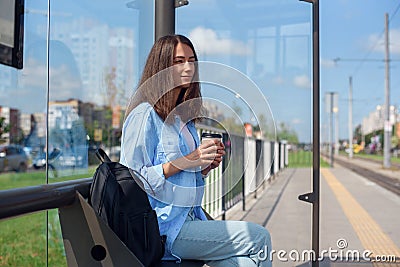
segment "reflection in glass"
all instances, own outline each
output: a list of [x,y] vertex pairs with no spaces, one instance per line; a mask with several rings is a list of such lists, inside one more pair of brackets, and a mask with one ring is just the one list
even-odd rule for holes
[[[101,145],[116,162],[119,158],[120,131],[126,100],[130,96],[137,81],[141,66],[153,42],[153,1],[111,1],[107,0],[93,1],[51,1],[51,9],[48,15],[48,0],[25,1],[24,58],[24,68],[18,71],[9,67],[0,65],[0,190],[41,184],[88,177],[92,176],[98,162],[94,154],[95,149]],[[0,250],[0,255],[7,255],[7,259],[0,257],[0,265],[15,266],[37,265],[42,266],[66,266],[63,243],[61,237],[58,218],[56,209],[46,213],[38,213],[4,221],[0,225],[0,239],[5,241]],[[4,150],[9,146],[21,146],[21,159],[16,166]]]
[[[177,32],[187,35],[193,42],[198,52],[200,60],[222,63],[234,68],[249,76],[257,85],[266,97],[271,108],[278,132],[295,132],[297,137],[293,140],[302,143],[310,143],[311,139],[311,48],[309,6],[293,1],[250,1],[207,1],[206,5],[202,2],[190,2],[189,6],[177,10]],[[233,95],[229,101],[229,106],[238,107],[247,121],[257,127],[255,121],[248,110],[241,102],[241,98]],[[203,89],[203,96],[219,99],[227,99],[228,97],[223,90],[205,85]],[[192,16],[193,9],[202,16]],[[257,116],[263,115],[254,110]]]

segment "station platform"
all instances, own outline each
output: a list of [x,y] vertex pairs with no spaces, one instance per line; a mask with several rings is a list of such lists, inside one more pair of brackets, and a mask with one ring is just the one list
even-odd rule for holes
[[[355,267],[384,266],[400,266],[400,196],[393,193],[336,163],[333,168],[321,168],[320,205],[320,253],[314,257],[320,258],[319,266],[351,266]],[[237,205],[227,212],[226,220],[241,220],[255,222],[265,227],[270,231],[272,239],[272,261],[274,267],[283,266],[312,266],[310,261],[311,241],[312,205],[297,199],[300,194],[311,192],[312,168],[287,168],[282,171],[267,185],[263,191],[257,193],[257,199],[251,196],[246,199],[246,210],[242,211],[242,204]],[[351,159],[366,167],[385,173],[389,172],[378,167],[375,163],[367,161],[360,162],[356,159]],[[389,170],[394,177],[400,177],[400,171],[394,170]]]

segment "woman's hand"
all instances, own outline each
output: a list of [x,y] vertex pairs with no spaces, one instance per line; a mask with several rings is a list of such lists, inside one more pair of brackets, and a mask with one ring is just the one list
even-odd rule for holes
[[215,142],[211,140],[206,140],[208,141],[203,142],[197,149],[185,157],[190,161],[191,161],[193,165],[192,167],[201,167],[202,170],[216,164],[218,166],[221,161],[222,161],[222,157],[225,153],[223,144],[220,142]]
[[205,175],[212,169],[216,168],[221,164],[222,158],[225,154],[225,148],[222,142],[215,142],[211,140],[204,142],[195,150],[191,153],[185,156],[163,164],[163,168],[164,176],[167,178],[183,170],[188,169],[194,168],[201,167],[203,176]]
[[202,169],[201,173],[204,175],[206,175],[213,169],[217,168],[220,164],[222,161],[223,156],[226,154],[224,145],[222,142],[218,142],[214,144],[217,146],[217,152],[216,156],[209,166],[205,167],[207,168]]

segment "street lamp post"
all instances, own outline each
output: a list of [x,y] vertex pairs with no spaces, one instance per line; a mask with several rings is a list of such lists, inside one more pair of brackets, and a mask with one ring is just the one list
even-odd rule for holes
[[352,118],[353,120],[352,107],[353,98],[352,89],[352,76],[350,76],[349,79],[349,94],[348,113],[348,126],[349,144],[349,158],[352,159],[353,157],[353,125]]
[[389,44],[388,21],[388,15],[389,14],[385,13],[385,104],[384,121],[385,119],[384,126],[384,163],[383,161],[384,168],[390,168],[391,166],[390,158],[391,138],[391,132],[392,128],[390,122],[390,75],[389,60],[390,62],[389,55]]

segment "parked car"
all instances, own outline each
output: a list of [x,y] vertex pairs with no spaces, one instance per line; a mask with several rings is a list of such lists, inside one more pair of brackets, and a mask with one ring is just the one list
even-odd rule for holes
[[[48,164],[49,170],[53,172],[54,177],[58,176],[58,170],[73,169],[78,168],[84,166],[83,157],[81,156],[76,156],[71,153],[66,152],[61,150],[55,147],[48,156]],[[46,153],[43,151],[36,156],[33,160],[33,167],[36,169],[44,169],[46,166]]]
[[[46,155],[44,151],[42,152],[40,152],[33,160],[33,167],[36,169],[44,169],[46,165]],[[50,169],[54,169],[55,168],[54,164],[55,162],[61,154],[61,150],[60,150],[56,148],[49,154],[48,158],[49,166]]]
[[29,164],[29,158],[24,150],[22,146],[11,144],[12,145],[8,145],[0,146],[0,172],[9,171],[26,172]]

